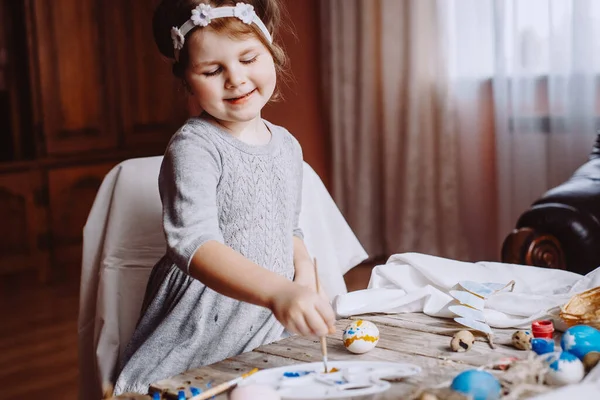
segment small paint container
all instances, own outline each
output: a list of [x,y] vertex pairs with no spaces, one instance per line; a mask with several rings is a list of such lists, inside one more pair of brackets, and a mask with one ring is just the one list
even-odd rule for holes
[[553,352],[555,348],[555,344],[552,339],[540,338],[532,338],[531,343],[532,351],[539,355],[545,354]]
[[552,339],[554,330],[553,322],[550,320],[540,320],[532,322],[532,328],[531,330],[534,338],[541,338]]

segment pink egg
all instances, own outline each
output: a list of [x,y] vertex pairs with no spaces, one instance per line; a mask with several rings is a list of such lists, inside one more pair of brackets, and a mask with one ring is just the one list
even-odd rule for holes
[[229,396],[229,400],[254,400],[258,399],[265,400],[281,400],[281,398],[277,392],[271,387],[266,385],[250,384],[242,386],[236,388],[231,392]]

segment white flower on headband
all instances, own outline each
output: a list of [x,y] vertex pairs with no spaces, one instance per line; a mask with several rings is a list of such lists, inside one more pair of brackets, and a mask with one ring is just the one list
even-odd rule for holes
[[231,6],[218,7],[214,8],[205,3],[198,4],[191,12],[191,16],[180,28],[174,27],[171,30],[171,36],[175,50],[174,55],[177,61],[179,51],[184,47],[185,40],[185,36],[197,26],[206,27],[211,23],[211,20],[222,18],[231,17],[237,18],[246,24],[250,24],[254,23],[271,44],[272,38],[267,28],[257,15],[252,5],[240,2],[238,2],[235,7]]
[[234,16],[236,17],[246,24],[251,24],[253,21],[255,15],[253,6],[249,4],[243,3],[237,3],[234,10]]
[[194,25],[198,26],[206,27],[211,21],[210,13],[211,9],[210,5],[201,3],[194,9],[192,11],[192,15],[190,19],[193,21]]
[[171,32],[171,36],[175,50],[180,50],[183,48],[185,41],[184,35],[182,33],[179,28],[175,27],[172,27]]

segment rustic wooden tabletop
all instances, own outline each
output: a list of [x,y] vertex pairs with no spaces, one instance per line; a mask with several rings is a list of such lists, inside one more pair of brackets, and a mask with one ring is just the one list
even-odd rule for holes
[[[328,337],[328,358],[332,361],[354,360],[403,362],[415,364],[422,368],[422,372],[415,376],[392,383],[391,388],[386,392],[368,397],[376,400],[408,398],[423,386],[430,387],[450,380],[460,371],[489,364],[508,357],[526,358],[528,352],[516,350],[511,344],[511,339],[514,329],[494,329],[494,342],[497,348],[492,350],[485,336],[476,336],[476,342],[469,351],[461,353],[454,352],[449,348],[452,335],[463,328],[452,320],[430,317],[421,313],[388,315],[378,314],[359,316],[337,321],[337,333]],[[294,364],[322,361],[318,338],[310,338],[295,336],[262,346],[252,351],[214,364],[191,370],[176,376],[151,384],[151,391],[161,391],[164,397],[177,399],[179,391],[185,391],[186,398],[192,396],[190,387],[205,388],[208,381],[215,385],[234,378],[256,367],[260,369],[288,366]],[[380,339],[375,349],[360,355],[353,354],[346,350],[342,341],[342,331],[354,319],[363,319],[376,323],[380,332]],[[222,395],[216,399],[225,399],[227,395]]]

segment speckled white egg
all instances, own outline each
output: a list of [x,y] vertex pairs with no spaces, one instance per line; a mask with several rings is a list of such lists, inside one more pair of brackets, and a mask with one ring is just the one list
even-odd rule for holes
[[512,336],[512,343],[514,347],[520,350],[531,350],[532,348],[531,341],[533,337],[530,331],[518,330]]
[[277,392],[276,390],[269,386],[256,384],[247,384],[249,385],[240,386],[236,388],[231,392],[229,396],[229,400],[254,400],[258,399],[265,400],[281,400],[281,396]]
[[583,379],[585,372],[583,363],[574,355],[568,352],[554,352],[544,355],[544,361],[549,364],[550,367],[546,376],[546,383],[559,386],[577,383]]
[[454,334],[450,344],[451,349],[456,352],[465,352],[471,349],[474,343],[475,339],[473,335],[470,331],[466,330],[461,330]]
[[357,320],[347,326],[343,333],[343,338],[344,346],[352,353],[360,354],[365,353],[373,349],[377,344],[380,337],[378,328],[371,322],[363,320]]

